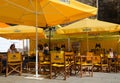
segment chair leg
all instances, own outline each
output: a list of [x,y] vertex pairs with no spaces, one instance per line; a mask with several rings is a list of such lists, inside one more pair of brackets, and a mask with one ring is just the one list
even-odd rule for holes
[[9,76],[8,75],[8,64],[6,67],[6,72],[5,77]]
[[66,80],[66,69],[64,67],[64,80]]
[[22,62],[20,65],[20,77],[22,74]]
[[50,79],[52,79],[52,66],[50,66]]
[[80,77],[82,77],[82,67],[80,67]]

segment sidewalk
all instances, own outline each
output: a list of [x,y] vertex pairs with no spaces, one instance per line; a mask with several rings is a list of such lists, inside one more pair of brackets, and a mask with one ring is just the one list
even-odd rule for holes
[[50,79],[46,78],[42,79],[29,79],[25,77],[33,77],[33,74],[31,74],[23,73],[22,76],[18,76],[17,74],[15,75],[10,75],[7,77],[4,76],[6,75],[0,75],[0,83],[120,83],[120,73],[101,73],[95,72],[93,76],[94,77],[84,77],[80,78],[79,76],[71,76],[68,78],[66,79],[68,80],[56,79]]

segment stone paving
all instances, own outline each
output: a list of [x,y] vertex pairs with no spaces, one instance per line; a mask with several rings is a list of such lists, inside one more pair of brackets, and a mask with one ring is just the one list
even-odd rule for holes
[[0,77],[0,83],[120,83],[120,73],[107,73],[95,72],[93,76],[94,77],[84,77],[80,78],[79,76],[71,76],[68,78],[67,79],[67,80],[58,79],[54,79],[44,78],[43,76],[39,78],[41,79],[33,79],[29,78],[28,80],[28,77],[33,77],[33,74],[25,73],[21,74],[23,75],[21,76],[16,75],[18,74],[10,75],[7,77],[6,78],[4,74],[1,74]]

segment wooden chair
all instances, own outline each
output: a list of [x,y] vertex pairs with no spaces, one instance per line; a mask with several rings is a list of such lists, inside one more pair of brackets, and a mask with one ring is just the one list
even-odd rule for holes
[[[54,77],[60,76],[64,77],[64,80],[66,80],[66,77],[70,75],[70,60],[69,59],[71,58],[68,58],[69,56],[68,57],[67,55],[67,59],[63,51],[59,52],[55,52],[57,51],[49,53],[51,54],[51,59],[50,72],[50,78],[52,79]],[[54,75],[53,76],[53,74],[54,74]]]
[[117,55],[117,59],[116,68],[116,72],[119,72],[120,70],[120,55]]
[[28,61],[26,65],[27,67],[27,71],[30,72],[36,72],[34,71],[35,67],[36,56],[35,55],[33,56],[28,56]]
[[117,72],[117,67],[119,60],[119,55],[117,56],[112,57],[114,58],[109,58],[108,56],[108,62],[109,68],[109,72]]
[[101,56],[99,55],[94,55],[93,57],[93,61],[94,69],[93,67],[94,71],[101,71]]
[[110,70],[110,68],[108,60],[108,56],[106,55],[100,56],[101,58],[101,71],[104,72],[109,72]]
[[2,71],[2,55],[0,55],[0,74]]
[[27,65],[26,63],[27,68],[27,72],[36,72],[34,71],[35,67],[35,62],[28,61]]
[[22,57],[20,53],[14,53],[16,54],[8,53],[7,55],[7,59],[6,72],[6,77],[10,74],[14,72],[15,72],[19,73],[20,76],[22,73]]
[[[74,52],[65,52],[64,54],[67,62],[69,63],[71,67],[70,68],[70,73],[72,76],[72,70],[75,70],[75,57]],[[69,60],[69,61],[68,62],[68,60]]]
[[80,74],[81,64],[81,55],[79,54],[75,56],[75,74],[76,76],[79,72]]
[[81,57],[80,55],[80,77],[82,77],[84,76],[82,75],[87,76],[93,77],[93,56],[86,56],[82,55]]
[[50,57],[48,56],[46,56],[42,53],[44,52],[39,52],[39,70],[41,71],[38,71],[42,74],[45,74],[49,72],[50,72]]
[[[86,56],[93,56],[93,52],[87,52]],[[89,58],[91,57],[86,57]]]

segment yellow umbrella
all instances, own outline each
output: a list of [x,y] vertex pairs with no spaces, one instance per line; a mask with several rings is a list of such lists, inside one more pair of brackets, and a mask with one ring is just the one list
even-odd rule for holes
[[10,26],[8,24],[0,22],[0,28],[4,28]]
[[88,42],[88,34],[90,33],[94,33],[107,32],[115,30],[118,26],[118,24],[110,23],[102,21],[91,19],[87,19],[89,18],[85,19],[84,19],[71,24],[70,24],[67,26],[57,29],[56,33],[57,32],[59,34],[64,34],[71,35],[86,33],[87,35],[87,51],[89,51]]
[[[68,3],[69,4],[75,7],[78,7],[81,11],[85,11],[82,13],[84,13],[84,14],[80,14],[82,15],[81,18],[82,16],[85,17],[90,15],[91,17],[90,13],[91,11],[91,14],[96,15],[97,11],[97,7],[95,10],[95,7],[90,6],[78,1],[74,0],[69,0]],[[62,0],[58,0],[60,1]],[[87,12],[85,13],[84,12]]]
[[64,27],[57,29],[56,33],[57,32],[59,34],[70,34],[68,35],[73,34],[74,34],[87,33],[85,32],[91,33],[95,33],[109,31],[115,30],[119,25],[117,24],[106,22],[93,19],[89,19],[87,18],[76,22]]
[[[0,36],[3,37],[10,39],[35,39],[36,35],[36,27],[32,26],[18,25],[14,26],[12,26],[5,28],[1,28],[0,31]],[[39,39],[42,38],[40,39],[45,38],[45,36],[44,32],[42,28],[38,28],[38,35]]]
[[89,6],[84,4],[84,6],[80,4],[79,3],[79,7],[75,6],[72,4],[68,4],[61,2],[57,0],[37,0],[37,7],[36,8],[36,0],[0,0],[0,21],[8,23],[17,24],[34,25],[35,27],[36,21],[36,9],[37,8],[38,26],[42,27],[51,26],[59,24],[61,24],[74,21],[79,19],[84,18],[91,16],[96,15],[97,9],[94,7]]
[[[75,6],[79,8],[83,11],[88,12],[90,12],[94,15],[97,13],[97,11],[96,13],[97,7],[95,11],[95,7],[90,6],[82,3],[75,0],[70,0],[69,2],[71,3],[69,4]],[[85,15],[84,13],[84,16],[89,14],[90,13],[86,13]]]
[[117,27],[113,30],[109,31],[111,32],[115,32],[120,31],[120,25],[117,26],[119,27]]

